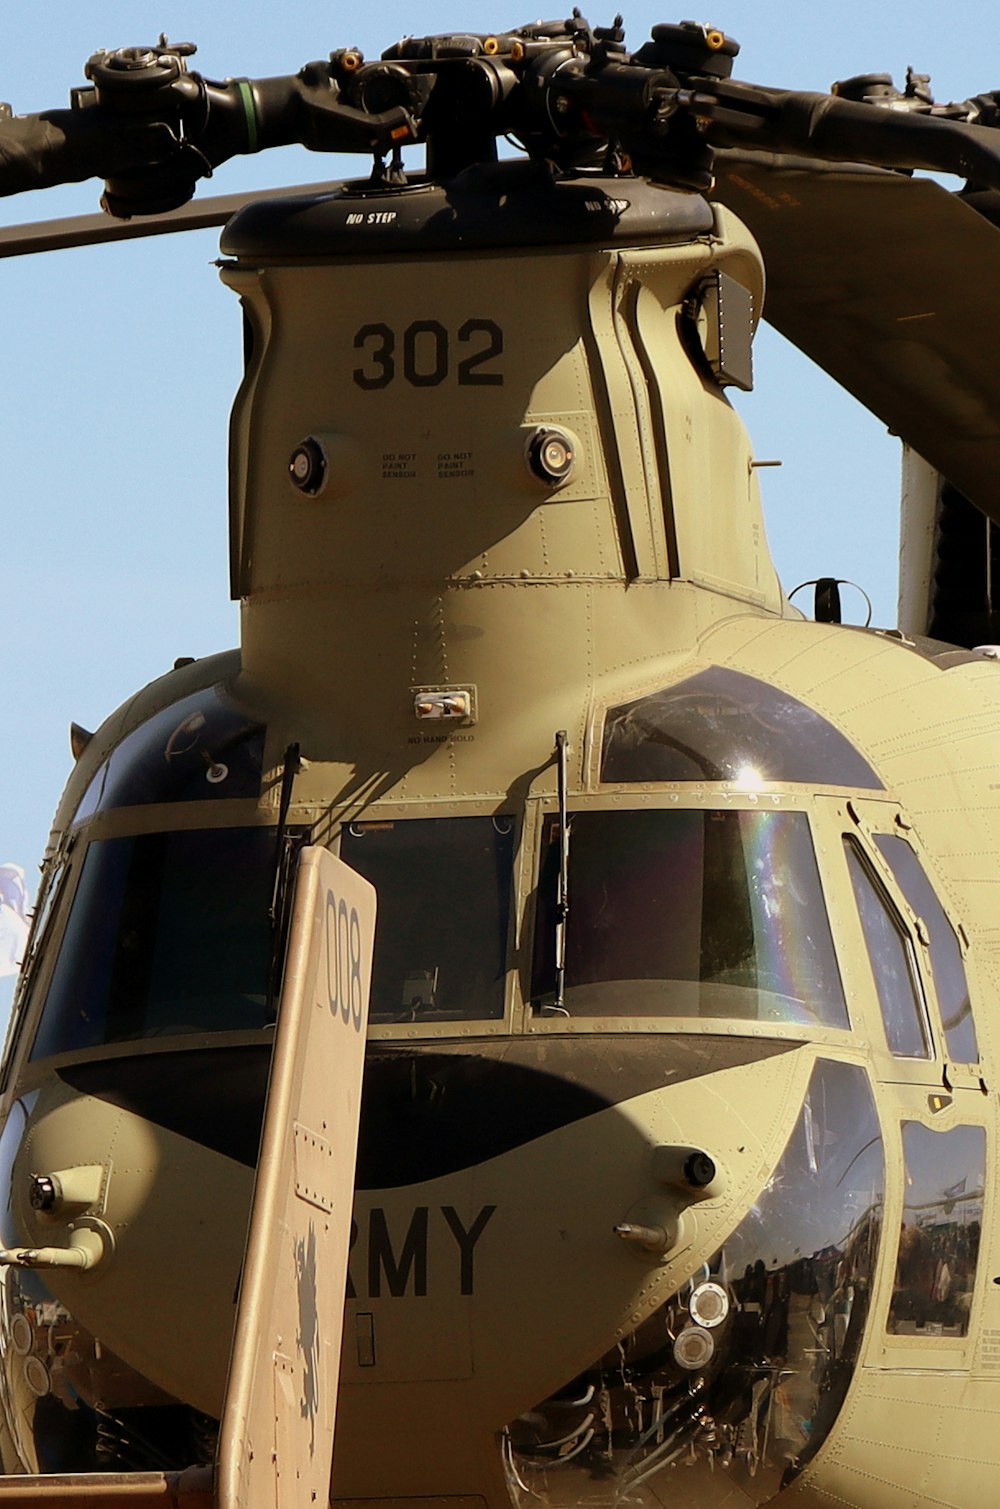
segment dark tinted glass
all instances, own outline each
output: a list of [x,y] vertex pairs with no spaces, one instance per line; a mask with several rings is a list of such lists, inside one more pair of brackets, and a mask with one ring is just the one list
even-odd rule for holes
[[[805,813],[675,809],[575,813],[570,821],[565,1010],[571,1016],[721,1017],[848,1026],[848,1016]],[[540,878],[533,995],[543,1006],[554,985],[555,891],[558,859],[557,820],[551,820]]]
[[956,1063],[972,1063],[978,1061],[979,1053],[967,979],[958,940],[927,875],[910,845],[903,839],[893,835],[877,834],[875,840],[913,911],[923,920],[929,936],[932,969],[945,1035],[948,1058]]
[[834,725],[792,696],[767,683],[729,669],[714,667],[654,694],[609,710],[605,722],[601,780],[607,782],[731,781],[750,786],[765,782],[788,782],[881,789],[882,783],[866,760]]
[[266,1026],[271,939],[268,913],[273,879],[274,829],[258,828],[159,833],[97,841],[88,846],[32,1051],[31,1058],[136,1038]]
[[888,1045],[892,1053],[903,1057],[926,1058],[931,1055],[925,1029],[921,994],[916,980],[908,939],[896,912],[872,876],[852,840],[845,839],[846,855],[863,928],[883,1019]]
[[370,1016],[372,1022],[437,1021],[499,1018],[503,1015],[507,938],[512,879],[514,823],[510,816],[453,818],[352,824],[341,835],[341,857],[376,886],[378,895]]
[[128,806],[173,801],[203,801],[259,796],[265,727],[250,717],[219,687],[201,690],[161,710],[126,736],[99,769],[83,797],[74,820],[78,822],[98,811]]
[[985,1177],[985,1132],[982,1127],[965,1125],[940,1133],[913,1121],[903,1125],[903,1144],[906,1172],[906,1192],[894,1289],[887,1328],[894,1334],[928,1337],[962,1337],[968,1330],[981,1235]]

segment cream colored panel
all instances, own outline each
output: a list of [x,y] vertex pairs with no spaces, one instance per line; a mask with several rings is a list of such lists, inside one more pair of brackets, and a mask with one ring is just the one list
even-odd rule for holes
[[[244,591],[361,581],[367,589],[402,578],[434,580],[484,568],[494,575],[534,568],[538,554],[532,517],[551,494],[531,474],[524,456],[529,427],[554,422],[580,435],[579,465],[567,495],[576,502],[601,496],[607,488],[593,417],[594,402],[578,320],[579,284],[560,257],[544,254],[477,258],[475,276],[459,280],[448,257],[422,265],[419,284],[368,265],[271,269],[252,285],[239,273],[234,280],[268,333],[252,386],[238,399],[233,431],[247,485],[241,557],[248,565]],[[322,437],[331,460],[329,484],[314,498],[298,493],[289,481],[288,462],[294,448],[310,434]],[[577,562],[571,549],[558,570],[585,570],[592,551],[593,511],[583,509]],[[251,426],[240,418],[251,393],[269,424]],[[602,520],[601,550],[614,563],[613,521]],[[526,324],[520,315],[526,283],[531,285],[534,315]]]
[[272,1068],[219,1453],[217,1503],[221,1509],[298,1509],[302,1504],[326,1502],[331,1468],[340,1350],[375,917],[375,888],[326,850],[305,848],[300,862]]
[[[797,1116],[814,1058],[813,1052],[789,1047],[791,1051],[652,1091],[546,1134],[543,1147],[535,1140],[473,1167],[418,1184],[358,1194],[345,1349],[345,1381],[394,1385],[410,1378],[456,1379],[465,1420],[491,1431],[571,1378],[593,1357],[640,1324],[724,1239],[755,1199],[786,1144]],[[612,1231],[620,1221],[654,1219],[656,1202],[666,1198],[653,1172],[651,1149],[660,1144],[704,1146],[722,1172],[725,1187],[717,1197],[683,1210],[680,1244],[663,1260],[629,1249]],[[427,1387],[406,1392],[407,1433],[442,1446],[454,1434],[437,1413],[437,1395]],[[347,1390],[345,1402],[357,1430],[377,1436],[387,1397],[377,1388]],[[358,1348],[350,1354],[360,1315],[375,1315],[375,1364],[361,1367]],[[372,1262],[372,1234],[386,1262]],[[471,1335],[472,1370],[466,1365],[466,1335]],[[384,1276],[390,1263],[395,1271],[392,1287]],[[397,1334],[381,1348],[390,1326]]]
[[42,1089],[31,1127],[20,1148],[13,1176],[16,1218],[32,1245],[66,1246],[69,1239],[67,1219],[33,1212],[27,1198],[32,1171],[65,1168],[75,1163],[108,1167],[104,1217],[115,1238],[114,1257],[87,1273],[56,1269],[46,1271],[46,1285],[76,1320],[131,1367],[167,1392],[211,1415],[221,1410],[233,1321],[233,1290],[238,1277],[252,1185],[252,1171],[211,1149],[105,1100],[80,1094],[53,1076]]
[[865,1371],[829,1447],[804,1476],[803,1497],[793,1490],[789,1504],[809,1503],[857,1506],[861,1509],[982,1509],[996,1502],[997,1473],[1000,1469],[1000,1439],[995,1426],[994,1385],[976,1385],[961,1373],[948,1377],[914,1373]]
[[[689,247],[687,263],[655,259],[651,252],[625,252],[622,257],[631,277],[639,284],[630,321],[635,349],[644,353],[649,382],[650,426],[665,435],[667,477],[663,479],[663,507],[670,508],[681,576],[777,612],[782,600],[778,580],[770,557],[749,438],[741,421],[709,374],[698,371],[677,335],[681,300],[693,290],[708,269],[708,260],[699,264]],[[737,257],[736,274],[746,276],[745,256]],[[654,451],[653,433],[645,437],[644,453]],[[716,264],[733,273],[724,253]],[[752,290],[759,300],[759,286]]]

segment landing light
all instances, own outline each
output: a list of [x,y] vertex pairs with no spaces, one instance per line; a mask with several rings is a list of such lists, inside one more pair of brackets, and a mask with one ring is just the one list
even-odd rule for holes
[[706,1281],[695,1288],[690,1297],[688,1304],[689,1313],[695,1324],[707,1329],[711,1329],[721,1324],[726,1318],[729,1312],[729,1299],[725,1289],[719,1284],[712,1281]]
[[701,1372],[711,1360],[715,1352],[715,1343],[711,1333],[698,1326],[691,1326],[680,1332],[673,1344],[673,1354],[675,1362],[686,1371]]

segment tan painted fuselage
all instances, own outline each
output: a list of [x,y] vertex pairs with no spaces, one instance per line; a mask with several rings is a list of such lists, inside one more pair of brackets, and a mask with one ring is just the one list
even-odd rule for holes
[[[65,1246],[79,1212],[37,1212],[27,1198],[32,1175],[84,1165],[103,1169],[100,1193],[82,1214],[112,1233],[113,1250],[87,1274],[9,1275],[6,1314],[29,1317],[4,1355],[6,1471],[52,1470],[51,1419],[72,1414],[186,1407],[213,1418],[221,1409],[253,1168],[207,1126],[233,1054],[257,1065],[225,1114],[259,1117],[269,1031],[176,1024],[157,1034],[32,1051],[89,845],[147,835],[276,825],[287,746],[302,747],[287,821],[357,863],[357,835],[443,819],[491,819],[512,836],[501,981],[490,1012],[372,1011],[333,1481],[336,1500],[581,1503],[716,1506],[770,1502],[879,1508],[987,1503],[1000,1461],[1000,1228],[995,1207],[998,898],[1000,673],[995,662],[888,635],[802,621],[785,602],[767,549],[750,446],[712,368],[701,310],[717,272],[762,302],[763,274],[750,236],[724,209],[687,235],[669,228],[694,197],[637,186],[630,196],[662,224],[587,245],[392,249],[352,253],[349,216],[370,213],[347,194],[325,251],[291,257],[257,225],[229,231],[223,279],[243,300],[253,341],[232,424],[233,591],[242,599],[242,649],[156,681],[102,727],[79,759],[57,816],[50,861],[56,900],[15,1018],[6,1081],[13,1223],[22,1244]],[[573,964],[588,883],[572,869],[592,813],[748,833],[745,882],[759,936],[772,923],[789,976],[755,990],[754,1010],[724,1004],[747,980],[703,969],[669,1007],[650,1005],[648,961],[628,979]],[[266,733],[259,795],[124,801],[87,796],[156,716],[212,686]],[[931,882],[968,986],[977,1052],[957,1062],[930,918],[919,915],[878,839],[902,842]],[[570,874],[565,995],[539,990],[537,962],[548,920],[545,862],[558,814],[556,733],[566,730]],[[574,464],[565,485],[544,482],[527,459],[539,432],[567,438]],[[653,937],[685,926],[680,886],[671,911],[638,886],[632,910]],[[718,1175],[701,1191],[664,1171],[672,1148],[703,1149]],[[823,1008],[797,989],[821,945],[842,1006]],[[322,485],[308,492],[289,479],[289,461],[308,438],[323,452]],[[185,1121],[156,1101],[157,1059],[198,1104]],[[898,962],[874,952],[854,874],[860,865],[876,914]],[[875,1129],[834,1169],[849,1137],[846,1085]],[[632,765],[609,763],[616,728],[656,748]],[[434,864],[399,860],[404,892],[434,888]],[[947,1180],[926,1148],[983,1150]],[[891,1039],[904,1000],[922,1035],[917,1048]],[[454,719],[421,715],[421,699],[466,696]],[[899,1229],[933,1252],[914,1279]],[[780,1191],[817,1209],[800,1236]],[[627,1225],[665,1234],[658,1248],[615,1233]],[[746,732],[774,761],[740,760]],[[790,838],[807,843],[814,865],[798,869]]]

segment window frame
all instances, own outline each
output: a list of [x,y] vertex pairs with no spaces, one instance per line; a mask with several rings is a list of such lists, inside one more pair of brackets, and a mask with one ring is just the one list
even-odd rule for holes
[[559,813],[556,800],[549,796],[529,797],[523,849],[530,868],[520,928],[525,945],[520,949],[521,1031],[528,1036],[552,1034],[688,1034],[755,1037],[846,1046],[855,1044],[858,1027],[857,1013],[853,1012],[846,957],[835,923],[837,912],[830,902],[836,891],[829,872],[830,858],[824,813],[815,795],[806,789],[797,791],[735,792],[728,788],[690,786],[687,790],[665,785],[644,789],[630,786],[571,796],[566,804],[569,815],[586,811],[684,810],[805,812],[817,870],[818,882],[832,941],[833,954],[843,987],[848,1016],[848,1026],[770,1022],[729,1018],[624,1016],[614,1015],[577,1018],[535,1012],[530,996],[539,881],[542,863],[542,843],[546,820]]
[[[866,832],[870,847],[899,897],[899,909],[906,918],[917,943],[918,962],[923,961],[922,972],[925,996],[929,1010],[933,1001],[932,1021],[938,1030],[941,1055],[948,1065],[949,1073],[954,1068],[978,1081],[983,1059],[983,1051],[973,998],[973,974],[968,964],[969,944],[964,929],[953,915],[938,880],[909,828],[903,829],[898,823],[892,828],[880,825],[869,828]],[[911,905],[889,861],[876,841],[881,837],[890,837],[905,843],[911,851],[931,890],[945,920],[955,938],[969,998],[969,1006],[979,1054],[975,1060],[952,1061],[948,1053],[947,1032],[934,966],[934,956],[929,924]]]
[[272,813],[261,812],[253,800],[241,799],[216,804],[193,803],[112,809],[67,830],[63,868],[43,936],[39,937],[38,956],[22,1000],[20,1014],[8,1040],[2,1093],[22,1093],[45,1080],[52,1069],[58,1070],[62,1064],[139,1055],[211,1045],[215,1047],[252,1042],[273,1042],[273,1027],[258,1031],[237,1030],[133,1040],[65,1051],[37,1061],[29,1058],[82,873],[83,861],[91,843],[113,838],[138,836],[159,832],[260,827],[277,832]]
[[887,1192],[885,1216],[886,1236],[902,1225],[906,1200],[904,1126],[913,1123],[934,1134],[946,1133],[962,1126],[982,1129],[985,1140],[985,1172],[981,1240],[966,1334],[962,1336],[911,1334],[889,1331],[889,1319],[898,1266],[898,1240],[883,1240],[882,1271],[876,1303],[878,1312],[872,1316],[872,1340],[877,1344],[870,1358],[875,1366],[964,1373],[981,1352],[983,1309],[990,1286],[989,1235],[994,1218],[995,1197],[993,1171],[996,1149],[985,1102],[966,1093],[953,1100],[945,1096],[946,1106],[935,1116],[928,1115],[926,1097],[911,1089],[902,1091],[896,1110],[885,1119],[885,1135],[888,1159],[896,1171],[892,1196]]
[[[883,1045],[878,1023],[881,1015],[874,1000],[870,1009],[867,1001],[869,973],[866,954],[863,968],[850,957],[860,951],[853,945],[846,961],[859,995],[858,1020],[877,1014],[869,1027],[872,1049],[880,1078],[886,1082],[930,1085],[937,1089],[964,1088],[985,1094],[990,1048],[983,1035],[984,989],[980,981],[976,953],[957,917],[951,896],[898,800],[867,799],[859,796],[823,798],[837,827],[838,848],[841,833],[853,835],[910,933],[935,1047],[932,1061],[897,1058]],[[874,843],[876,832],[905,837],[920,862],[959,940],[974,1011],[975,1009],[981,1061],[969,1064],[956,1063],[948,1058],[929,950],[921,938],[921,921],[901,891],[892,870]],[[844,884],[851,885],[845,862],[839,859]]]
[[[910,920],[909,908],[900,907],[894,877],[892,887],[886,883],[882,862],[874,864],[870,846],[862,842],[857,832],[845,830],[842,835],[845,866],[850,895],[854,904],[860,937],[863,942],[882,1035],[882,1045],[872,1043],[877,1050],[880,1045],[893,1063],[926,1067],[940,1061],[940,1040],[929,1007],[927,983],[917,948],[916,931]],[[917,1021],[923,1033],[927,1051],[921,1055],[898,1053],[891,1045],[879,977],[847,858],[848,850],[855,854],[860,867],[901,941],[913,992]]]
[[523,909],[518,904],[525,891],[524,867],[529,826],[523,807],[513,809],[505,802],[475,800],[470,802],[451,804],[444,810],[441,803],[389,803],[373,805],[361,813],[341,813],[331,835],[315,838],[341,858],[341,833],[354,822],[387,822],[449,818],[461,819],[479,817],[509,818],[513,822],[512,856],[504,964],[503,1011],[498,1017],[486,1019],[457,1019],[434,1022],[369,1022],[368,1033],[369,1042],[419,1041],[518,1036],[522,1030],[523,1003],[520,990],[519,962],[523,933]]

